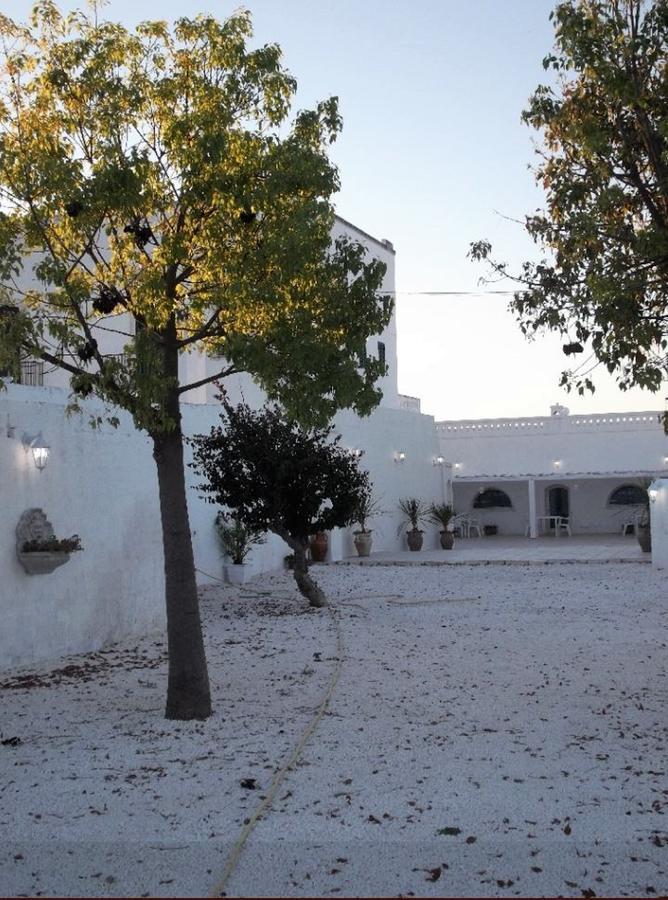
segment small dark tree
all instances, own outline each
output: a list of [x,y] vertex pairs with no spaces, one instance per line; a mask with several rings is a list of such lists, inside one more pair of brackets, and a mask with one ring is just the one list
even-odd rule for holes
[[194,453],[193,467],[208,480],[200,486],[210,501],[231,509],[235,518],[253,531],[270,531],[281,537],[295,552],[294,576],[299,590],[312,606],[321,607],[327,604],[326,596],[308,573],[306,556],[309,534],[353,524],[361,497],[371,493],[368,473],[359,469],[357,460],[339,445],[340,437],[331,438],[333,426],[305,430],[274,405],[255,412],[243,403],[234,407],[224,401],[223,425],[213,427],[208,435],[193,437]]

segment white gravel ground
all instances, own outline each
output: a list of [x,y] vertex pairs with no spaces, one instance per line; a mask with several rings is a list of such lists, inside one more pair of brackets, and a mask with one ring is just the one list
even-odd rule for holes
[[[328,711],[245,847],[225,889],[228,896],[659,896],[668,894],[668,715],[666,578],[647,565],[573,565],[537,567],[320,567],[316,571],[341,625],[344,649],[341,674]],[[210,588],[202,592],[215,715],[205,723],[173,723],[161,718],[167,676],[162,641],[152,639],[69,660],[55,672],[5,678],[0,687],[0,895],[206,896],[220,889],[221,872],[242,828],[314,715],[336,666],[336,620],[326,612],[306,610],[287,575],[256,580],[244,589]],[[255,779],[256,790],[240,786],[245,778]]]

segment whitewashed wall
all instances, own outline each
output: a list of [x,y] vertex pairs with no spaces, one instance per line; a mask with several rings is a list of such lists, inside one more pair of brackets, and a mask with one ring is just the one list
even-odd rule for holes
[[668,479],[657,479],[651,487],[656,490],[656,497],[650,504],[650,508],[652,543],[652,563],[654,567],[664,570],[668,569]]
[[[127,635],[147,633],[164,625],[163,565],[156,476],[149,440],[136,432],[125,416],[117,430],[107,427],[95,432],[83,417],[65,417],[66,393],[61,390],[10,385],[0,396],[0,622],[0,669],[96,648]],[[21,514],[30,507],[42,507],[59,538],[79,533],[84,551],[72,554],[70,561],[49,575],[28,576],[17,561],[15,529]],[[41,430],[51,447],[47,468],[37,471],[30,453],[22,444],[23,435],[33,436]]]
[[441,451],[447,460],[456,465],[455,476],[532,475],[549,475],[553,477],[565,474],[592,473],[623,473],[645,471],[668,471],[668,440],[659,421],[659,411],[648,411],[636,413],[556,416],[522,418],[443,421],[436,423]]
[[[149,438],[134,429],[130,417],[120,412],[120,427],[92,430],[87,415],[66,417],[67,391],[12,385],[0,394],[0,622],[0,670],[97,648],[122,638],[164,628],[164,577],[157,481]],[[380,408],[364,421],[349,413],[341,414],[335,423],[342,433],[344,447],[365,449],[363,464],[370,472],[386,514],[374,522],[376,549],[400,549],[404,539],[396,535],[396,499],[411,493],[433,501],[442,498],[441,469],[432,464],[437,448],[432,418],[396,409]],[[16,558],[15,528],[22,513],[33,506],[44,509],[59,538],[79,533],[85,550],[72,554],[69,562],[48,575],[28,576]],[[199,497],[196,474],[188,468],[190,518],[199,581],[222,576],[222,562],[213,524],[217,508]],[[289,548],[280,540],[273,537],[255,550],[250,560],[254,574],[279,569]],[[182,409],[185,433],[206,433],[218,419],[217,406],[186,403]],[[41,431],[51,447],[47,468],[39,472],[21,439]],[[337,559],[354,553],[350,529],[331,536],[330,559]],[[401,448],[407,455],[404,464],[394,463],[394,453]],[[427,535],[427,545],[436,546],[436,531]],[[88,402],[87,409],[101,411],[100,405]]]

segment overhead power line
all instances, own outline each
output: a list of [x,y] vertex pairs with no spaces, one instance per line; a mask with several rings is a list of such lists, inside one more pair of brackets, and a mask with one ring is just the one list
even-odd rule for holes
[[521,291],[494,290],[482,291],[396,291],[378,289],[376,292],[380,294],[388,294],[402,296],[489,296],[493,295],[500,296],[513,296],[517,293],[521,293]]

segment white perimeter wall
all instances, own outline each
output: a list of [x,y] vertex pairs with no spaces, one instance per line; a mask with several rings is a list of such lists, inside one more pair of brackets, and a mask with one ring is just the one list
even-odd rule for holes
[[652,543],[652,565],[659,569],[668,569],[668,479],[657,479],[652,486],[656,491],[656,496],[654,501],[650,503],[650,508]]
[[[86,417],[64,415],[67,393],[58,389],[11,386],[0,394],[0,621],[0,669],[29,663],[34,660],[94,649],[129,634],[143,634],[164,626],[164,602],[158,602],[164,590],[157,484],[148,437],[138,434],[124,416],[119,429],[92,430]],[[31,507],[41,507],[53,525],[57,538],[79,533],[84,551],[72,554],[69,562],[48,575],[28,576],[17,561],[15,529],[22,512]],[[51,448],[48,464],[42,472],[36,470],[31,452],[24,449],[21,438],[42,431]],[[7,425],[14,429],[14,437],[7,436]]]
[[[129,417],[121,412],[119,428],[91,429],[87,415],[66,417],[67,391],[11,385],[0,393],[0,617],[0,670],[97,648],[122,638],[164,629],[164,577],[157,481],[149,437],[135,430]],[[413,495],[435,502],[445,497],[444,468],[432,465],[438,447],[431,417],[383,406],[363,421],[351,413],[343,413],[335,421],[345,447],[365,449],[361,464],[370,471],[385,514],[373,522],[376,550],[405,548],[404,537],[396,535],[398,497]],[[43,508],[59,538],[79,533],[84,549],[50,575],[28,576],[17,561],[15,529],[22,512],[31,507]],[[208,575],[222,577],[222,563],[213,524],[217,508],[198,497],[195,473],[188,469],[190,518],[199,580],[206,583]],[[289,548],[273,537],[253,552],[250,562],[255,574],[280,568]],[[185,433],[207,432],[219,417],[216,406],[186,404],[183,411]],[[21,440],[24,434],[31,437],[41,430],[51,448],[47,468],[39,472]],[[329,557],[334,560],[353,553],[352,529],[331,535]],[[435,526],[426,533],[425,547],[437,547],[438,535]],[[404,450],[407,459],[400,464],[393,461],[396,450]],[[101,411],[101,407],[89,402],[87,409]]]

